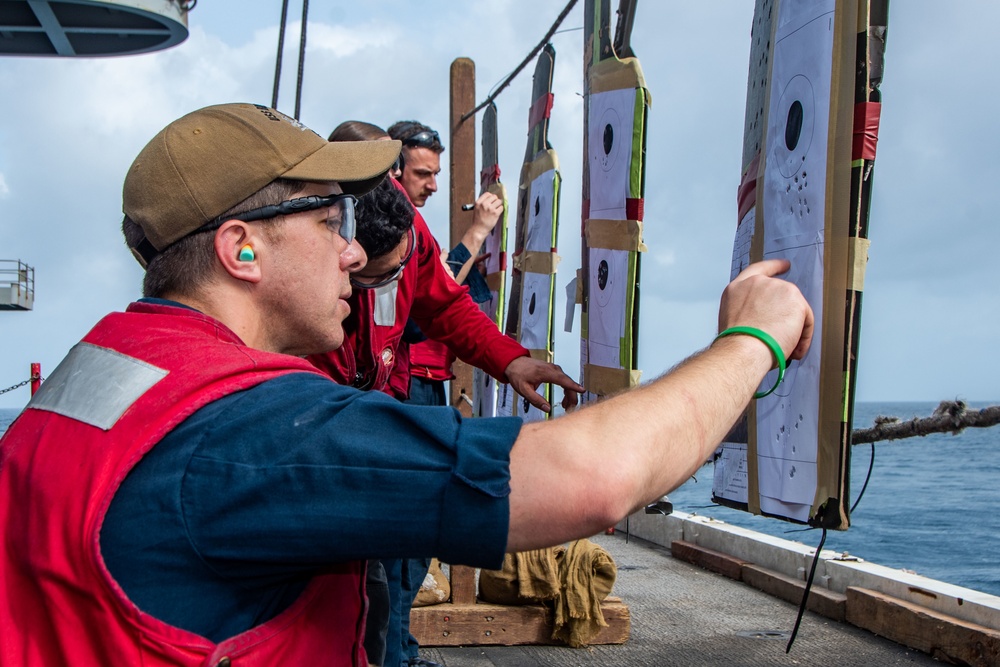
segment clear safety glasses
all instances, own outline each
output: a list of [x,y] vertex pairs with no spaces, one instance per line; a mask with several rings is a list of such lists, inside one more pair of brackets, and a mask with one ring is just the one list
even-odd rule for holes
[[407,251],[397,267],[378,276],[361,276],[357,274],[353,274],[350,279],[353,286],[362,289],[374,289],[385,286],[399,279],[408,263],[412,257],[416,246],[415,232],[412,224],[409,230]]
[[355,212],[356,196],[348,194],[336,194],[327,196],[309,196],[284,201],[277,204],[262,207],[234,215],[222,216],[196,231],[210,231],[216,229],[226,221],[234,219],[249,222],[264,220],[276,217],[320,209],[330,207],[332,210],[326,224],[349,244],[354,241],[356,230]]

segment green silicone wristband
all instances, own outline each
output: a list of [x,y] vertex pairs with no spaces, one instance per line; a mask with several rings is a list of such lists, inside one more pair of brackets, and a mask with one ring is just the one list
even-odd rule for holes
[[756,338],[768,346],[777,361],[778,369],[778,378],[774,385],[767,392],[756,392],[753,397],[756,399],[762,398],[774,392],[778,385],[782,382],[786,368],[786,361],[782,349],[775,339],[767,333],[757,328],[742,326],[728,328],[717,335],[716,339],[733,334],[745,334]]

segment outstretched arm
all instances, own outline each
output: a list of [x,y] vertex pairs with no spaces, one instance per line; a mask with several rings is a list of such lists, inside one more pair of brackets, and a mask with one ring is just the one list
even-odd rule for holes
[[[706,460],[739,417],[765,374],[776,362],[770,349],[754,337],[738,335],[720,338],[655,381],[552,421],[524,425],[511,453],[511,489],[508,551],[518,551],[547,546],[594,534],[680,485]],[[722,298],[719,321],[721,329],[742,325],[762,329],[775,338],[786,355],[799,360],[808,351],[813,329],[813,312],[795,285],[773,277],[788,270],[786,260],[771,260],[751,265],[726,288]]]

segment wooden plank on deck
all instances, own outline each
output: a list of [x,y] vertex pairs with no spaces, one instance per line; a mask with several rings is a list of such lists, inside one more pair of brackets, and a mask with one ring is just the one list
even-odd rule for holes
[[1000,631],[961,620],[906,601],[871,590],[855,587],[848,587],[846,617],[848,622],[899,643],[927,653],[939,660],[954,664],[981,666],[1000,666]]
[[[511,606],[480,603],[470,605],[446,604],[412,608],[410,619],[410,630],[422,646],[430,647],[434,646],[539,645],[563,643],[551,638],[553,627],[552,610],[540,605]],[[630,611],[617,597],[608,597],[602,604],[602,611],[607,624],[589,644],[621,644],[628,640],[630,633]]]

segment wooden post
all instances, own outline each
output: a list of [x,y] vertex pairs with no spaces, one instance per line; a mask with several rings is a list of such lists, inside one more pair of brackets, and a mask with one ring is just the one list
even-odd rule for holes
[[[461,210],[463,205],[475,201],[477,177],[476,164],[476,134],[474,116],[462,121],[463,116],[475,107],[475,64],[470,58],[457,58],[451,65],[449,174],[450,192],[450,248],[459,243],[472,222],[473,212]],[[472,417],[472,366],[457,360],[453,365],[454,380],[450,382],[450,403],[459,409],[464,417]]]
[[[462,116],[475,107],[475,64],[470,58],[457,58],[451,65],[449,182],[450,186],[450,248],[459,243],[472,222],[472,211],[462,211],[463,204],[475,201],[476,185],[476,134],[474,116],[462,122]],[[473,387],[472,366],[457,360],[453,365],[454,380],[450,382],[450,401],[466,419],[472,416],[471,402]],[[461,566],[452,566],[450,574],[452,600],[453,604],[474,604],[476,597],[474,569]]]

